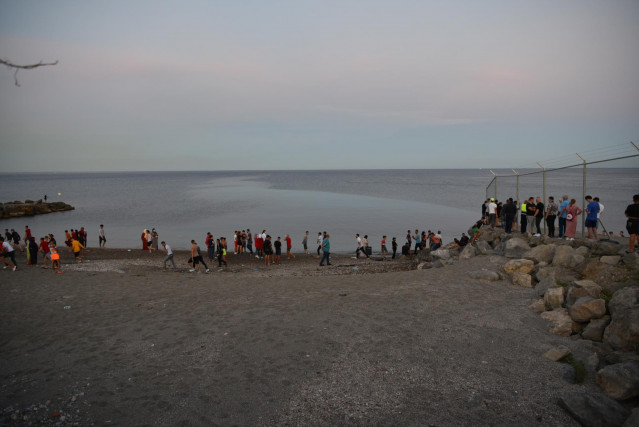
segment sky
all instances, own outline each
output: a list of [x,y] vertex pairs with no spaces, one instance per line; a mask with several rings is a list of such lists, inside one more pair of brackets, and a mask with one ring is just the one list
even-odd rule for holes
[[[0,57],[20,65],[59,60],[58,65],[18,71],[19,88],[14,85],[14,70],[0,66],[0,172],[327,169],[500,168],[550,167],[576,163],[576,152],[591,160],[636,153],[629,141],[639,144],[639,1],[576,0],[432,1],[427,0],[271,1],[63,1],[3,0],[0,4]],[[639,166],[639,157],[607,166]]]

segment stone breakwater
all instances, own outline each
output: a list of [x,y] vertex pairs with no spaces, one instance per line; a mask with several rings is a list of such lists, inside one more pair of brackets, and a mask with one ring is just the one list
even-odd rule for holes
[[596,241],[581,238],[570,241],[546,237],[535,237],[528,234],[507,234],[498,229],[485,231],[475,244],[460,248],[455,243],[423,255],[418,269],[435,268],[457,263],[481,255],[489,256],[502,267],[493,269],[488,268],[468,273],[469,278],[481,281],[504,281],[530,290],[532,300],[529,307],[545,321],[549,332],[565,339],[565,343],[544,353],[543,357],[555,362],[566,361],[564,378],[571,383],[584,383],[572,393],[561,397],[557,403],[584,426],[609,425],[614,426],[639,425],[639,254],[626,252],[628,242]]
[[30,216],[66,211],[74,210],[74,207],[63,202],[44,202],[41,200],[36,201],[26,200],[24,202],[18,201],[0,203],[0,219]]

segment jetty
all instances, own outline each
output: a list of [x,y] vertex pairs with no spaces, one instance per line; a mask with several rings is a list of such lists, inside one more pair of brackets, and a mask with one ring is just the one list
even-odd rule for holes
[[32,216],[57,212],[74,210],[75,207],[60,201],[56,202],[44,202],[40,200],[35,201],[31,200],[25,200],[24,202],[20,201],[15,201],[3,203],[0,203],[0,219],[5,219],[19,217]]

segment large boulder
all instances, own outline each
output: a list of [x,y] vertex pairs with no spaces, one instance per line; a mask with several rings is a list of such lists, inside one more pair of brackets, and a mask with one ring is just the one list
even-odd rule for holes
[[511,279],[513,284],[522,287],[526,288],[530,288],[534,287],[534,286],[531,275],[530,274],[526,274],[519,271],[515,271],[512,275]]
[[545,358],[552,361],[559,361],[564,358],[571,354],[570,349],[562,345],[551,349],[544,353],[543,356]]
[[[535,287],[536,293],[540,296],[545,295],[546,291],[553,288],[560,287],[556,280],[554,272],[552,274],[542,276],[544,277]],[[536,276],[539,278],[539,275]]]
[[572,320],[566,309],[563,308],[545,312],[541,314],[542,319],[546,321],[550,332],[556,335],[565,336],[570,336],[572,333]]
[[518,237],[514,237],[506,241],[504,248],[504,256],[511,258],[520,258],[524,253],[530,249],[530,247],[527,241],[523,239]]
[[554,278],[555,276],[556,268],[552,267],[540,267],[535,273],[535,277],[538,282],[542,281],[546,278],[551,276]]
[[478,252],[482,255],[486,255],[493,254],[494,252],[492,247],[485,241],[481,240],[476,242],[476,247]]
[[589,322],[581,333],[582,338],[588,340],[599,342],[603,341],[603,335],[606,328],[610,323],[610,316],[604,316],[599,319],[594,319]]
[[621,246],[617,243],[610,242],[606,241],[596,241],[593,245],[591,249],[592,254],[601,256],[610,255],[617,255],[621,248]]
[[612,315],[612,320],[609,326],[605,329],[603,341],[614,349],[628,351],[639,351],[639,306],[635,306]]
[[621,256],[617,255],[613,255],[615,256],[602,256],[599,261],[605,264],[613,266],[618,264],[621,260]]
[[618,402],[602,393],[590,394],[579,392],[571,392],[564,395],[559,398],[559,405],[563,408],[576,420],[584,427],[621,427],[630,414],[628,410]]
[[516,259],[507,262],[504,266],[504,269],[507,274],[511,275],[518,271],[525,274],[531,274],[534,270],[534,262],[530,260],[522,259]]
[[629,267],[636,268],[639,266],[639,252],[634,252],[632,253],[625,253],[623,256],[622,260],[623,264]]
[[600,298],[602,287],[590,280],[580,280],[573,283],[568,290],[567,295],[566,302],[568,306],[572,305],[580,298],[586,296],[595,299]]
[[469,259],[477,255],[477,251],[475,247],[471,245],[466,245],[460,254],[460,259]]
[[605,300],[601,299],[594,299],[588,296],[577,299],[569,308],[569,313],[572,319],[576,322],[587,322],[593,319],[598,319],[604,316],[606,312],[606,307]]
[[441,248],[431,252],[430,254],[433,258],[434,259],[442,259],[447,260],[451,258],[451,255],[450,250]]
[[584,279],[588,279],[599,283],[608,282],[620,282],[629,279],[630,274],[628,270],[616,267],[603,263],[598,260],[590,260],[580,265],[577,271],[582,275]]
[[552,262],[552,266],[558,266],[570,268],[574,267],[583,261],[584,257],[581,255],[577,254],[573,248],[569,246],[558,246],[555,250],[554,256]]
[[529,307],[534,313],[539,314],[543,313],[546,309],[546,305],[543,299],[539,299],[534,301],[529,305]]
[[609,395],[615,399],[620,400],[627,400],[639,396],[639,362],[633,361],[629,362],[617,364],[607,366],[597,372],[596,380],[598,385]]
[[544,295],[544,302],[547,308],[552,309],[558,309],[562,308],[564,301],[564,296],[565,288],[561,287],[554,287],[556,288],[551,288],[546,291]]
[[639,305],[639,287],[628,287],[619,290],[615,293],[610,301],[609,305],[609,309],[612,315],[620,314],[625,311]]
[[553,261],[556,245],[552,244],[547,245],[543,245],[537,246],[525,252],[522,256],[522,258],[531,260],[537,263],[544,262],[549,264]]

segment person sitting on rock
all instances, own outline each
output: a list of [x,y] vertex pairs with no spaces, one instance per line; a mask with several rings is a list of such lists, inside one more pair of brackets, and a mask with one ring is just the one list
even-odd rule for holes
[[472,239],[470,243],[473,244],[480,237],[482,233],[480,229],[483,224],[483,220],[478,220],[472,227],[473,238]]
[[455,238],[454,241],[457,245],[461,247],[465,247],[468,244],[469,240],[468,236],[464,233],[462,233],[462,235],[460,239]]

